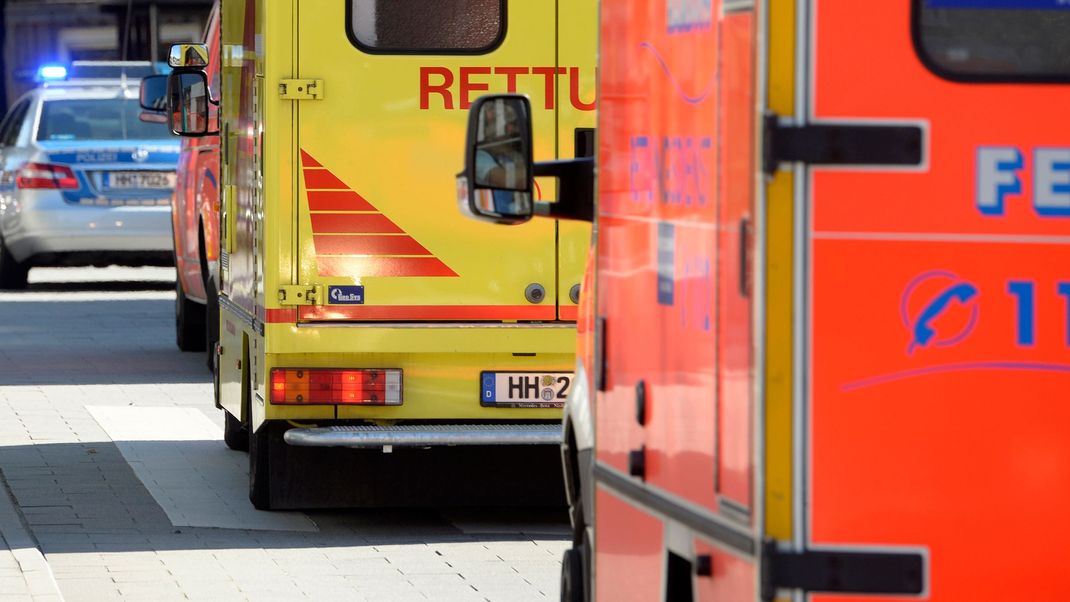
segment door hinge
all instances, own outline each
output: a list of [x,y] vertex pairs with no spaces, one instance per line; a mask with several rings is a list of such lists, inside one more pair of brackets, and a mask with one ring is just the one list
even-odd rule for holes
[[316,100],[323,99],[324,95],[324,81],[321,79],[281,79],[279,86],[280,99],[299,100]]
[[920,126],[908,125],[898,125],[835,123],[809,124],[799,126],[781,123],[778,115],[770,114],[765,117],[763,139],[763,168],[766,174],[774,174],[780,162],[798,162],[821,165],[888,165],[911,166],[921,165],[924,157],[924,132]]
[[323,285],[285,285],[281,286],[278,292],[278,301],[280,305],[288,305],[292,306],[301,305],[315,305],[322,304],[323,296]]
[[774,541],[765,541],[762,548],[761,569],[761,599],[766,602],[774,600],[777,589],[797,589],[807,592],[830,592],[872,594],[922,594],[926,588],[926,564],[922,554],[917,552],[810,550],[800,552],[779,550]]

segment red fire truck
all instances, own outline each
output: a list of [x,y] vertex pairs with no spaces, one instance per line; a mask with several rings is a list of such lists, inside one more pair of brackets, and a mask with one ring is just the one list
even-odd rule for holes
[[[1070,100],[1069,5],[1059,0],[603,0],[601,6],[597,158],[531,164],[527,100],[515,95],[484,97],[474,104],[458,195],[464,212],[508,225],[539,216],[595,220],[591,261],[582,293],[576,375],[566,411],[564,457],[576,541],[562,565],[564,600],[1061,600],[1070,502],[1070,406],[1060,402],[1070,384],[1070,237],[1070,124],[1054,116]],[[531,177],[558,178],[557,202],[538,202]]]

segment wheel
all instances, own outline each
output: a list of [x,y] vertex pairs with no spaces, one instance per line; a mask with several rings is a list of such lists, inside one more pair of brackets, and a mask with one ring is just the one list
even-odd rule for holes
[[0,239],[0,289],[13,290],[21,290],[27,288],[29,267],[17,261],[4,244],[2,239]]
[[176,343],[180,350],[186,352],[204,351],[206,347],[205,334],[205,307],[187,298],[185,294],[180,281],[176,280],[175,324],[176,334]]
[[585,602],[584,560],[579,550],[574,548],[565,550],[562,563],[560,598],[561,602]]
[[258,431],[248,430],[249,472],[249,498],[254,507],[260,510],[271,510],[270,489],[269,477],[270,473],[270,453],[272,429],[270,422],[264,422]]
[[240,419],[232,415],[229,411],[223,410],[225,415],[224,434],[224,440],[228,448],[238,451],[248,451],[250,448],[250,437],[247,427],[242,423]]
[[219,338],[219,301],[218,292],[213,278],[208,275],[205,279],[206,304],[204,325],[202,333],[206,340],[207,352],[207,366],[210,372],[215,372],[216,348]]

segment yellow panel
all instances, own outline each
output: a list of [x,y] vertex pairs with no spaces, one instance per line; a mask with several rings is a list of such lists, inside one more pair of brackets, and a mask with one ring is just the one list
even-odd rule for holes
[[[532,102],[536,160],[554,159],[555,108],[545,86],[554,82],[556,30],[554,0],[530,0],[509,3],[504,43],[489,53],[466,55],[422,54],[373,54],[360,50],[344,35],[346,2],[337,0],[301,0],[299,7],[299,77],[325,80],[324,100],[296,101],[299,124],[299,147],[323,167],[304,166],[299,219],[300,278],[304,282],[365,285],[365,306],[421,305],[428,306],[516,306],[515,319],[554,319],[556,257],[555,222],[539,218],[521,226],[503,227],[463,217],[457,206],[455,176],[463,167],[467,103],[488,92],[506,92],[511,79],[517,91],[528,95]],[[352,202],[327,211],[310,207],[304,190],[342,190]],[[525,310],[533,305],[525,299],[525,288],[534,283],[545,287],[547,313],[533,318]],[[515,68],[531,71],[511,76],[500,70]],[[367,204],[358,204],[347,190],[360,195]],[[336,31],[324,36],[324,24]]]
[[769,109],[781,116],[793,115],[795,100],[795,57],[796,31],[795,0],[769,0],[769,66],[768,99]]
[[[793,202],[794,178],[790,172],[779,172],[767,185],[767,261],[765,413],[765,537],[789,541],[793,535],[793,431],[792,427],[793,341]],[[795,0],[769,0],[768,108],[779,116],[793,116],[795,107],[795,49],[796,41]]]
[[[559,79],[558,98],[559,111],[557,140],[558,158],[570,158],[575,156],[575,132],[577,128],[594,128],[596,124],[595,104],[596,90],[595,64],[598,39],[598,10],[596,2],[589,0],[558,0],[559,21],[558,30],[558,65],[569,70]],[[570,221],[559,221],[558,299],[562,318],[572,319],[576,308],[569,295],[572,286],[582,283],[592,229],[589,224]]]
[[765,440],[765,486],[766,536],[778,539],[792,539],[792,340],[792,276],[793,238],[792,202],[793,176],[787,172],[779,172],[767,186],[767,228],[768,234],[766,356],[765,415],[766,419]]

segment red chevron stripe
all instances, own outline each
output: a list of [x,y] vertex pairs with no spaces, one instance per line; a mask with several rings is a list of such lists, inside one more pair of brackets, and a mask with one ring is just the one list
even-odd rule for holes
[[308,191],[308,198],[310,211],[376,211],[375,207],[354,191]]
[[304,176],[306,190],[351,190],[348,186],[329,171],[325,169],[304,169]]
[[435,257],[336,257],[319,255],[318,262],[320,275],[324,276],[357,278],[364,277],[457,277],[456,273]]
[[355,234],[392,233],[405,233],[399,227],[382,214],[350,214],[328,213],[317,213],[311,215],[312,230],[314,234],[328,233]]
[[[367,236],[386,234],[408,234],[365,199],[303,150],[301,150],[304,180],[308,199],[319,273],[324,276],[357,277],[457,277],[455,272],[410,236]],[[367,213],[329,213],[325,211],[367,211]],[[349,236],[320,236],[324,234],[337,234]]]
[[306,152],[302,149],[301,152],[302,166],[307,168],[308,167],[322,167],[322,165],[313,158]]
[[428,256],[432,255],[429,251],[409,236],[371,235],[315,235],[314,240],[316,252],[321,255],[410,255]]

